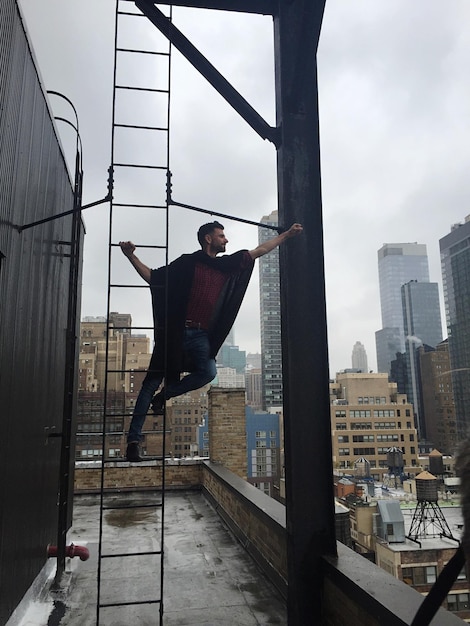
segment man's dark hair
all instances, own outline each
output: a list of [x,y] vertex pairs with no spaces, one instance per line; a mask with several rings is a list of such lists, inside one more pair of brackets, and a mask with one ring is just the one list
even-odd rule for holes
[[197,235],[198,241],[202,248],[205,242],[205,236],[212,233],[216,229],[224,229],[223,225],[217,221],[204,224],[199,228]]

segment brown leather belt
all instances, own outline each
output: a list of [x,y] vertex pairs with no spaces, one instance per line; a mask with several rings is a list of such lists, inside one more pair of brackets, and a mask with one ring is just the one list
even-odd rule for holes
[[200,322],[195,322],[191,320],[186,320],[185,323],[185,327],[187,328],[191,328],[201,330],[205,330],[205,329],[201,324]]

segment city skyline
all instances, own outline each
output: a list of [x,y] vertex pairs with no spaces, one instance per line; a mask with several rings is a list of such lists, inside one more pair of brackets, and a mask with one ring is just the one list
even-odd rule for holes
[[[398,1],[393,4],[361,0],[353,7],[339,0],[329,0],[326,5],[319,48],[319,77],[322,175],[328,326],[331,375],[349,365],[351,344],[359,338],[368,352],[370,369],[376,369],[374,331],[381,326],[375,252],[384,241],[420,241],[428,247],[431,281],[441,283],[438,241],[453,223],[464,218],[469,186],[466,169],[470,148],[465,139],[470,126],[465,106],[470,90],[465,60],[470,53],[465,27],[470,8],[465,0],[457,0],[447,8],[436,0]],[[173,196],[183,202],[257,221],[276,208],[275,150],[257,137],[183,59],[174,55],[172,148]],[[78,111],[84,151],[84,203],[104,197],[109,161],[114,5],[85,0],[75,7],[57,0],[21,0],[20,3],[45,88],[61,91],[73,101]],[[174,22],[216,65],[267,120],[274,120],[272,20],[263,17],[175,8]],[[96,207],[83,214],[86,226],[82,315],[106,313],[106,208]],[[248,352],[259,351],[259,324],[254,322],[259,306],[258,279],[255,274],[235,327],[238,345]],[[194,234],[204,218],[175,207],[171,212],[170,253],[172,258],[198,247]],[[230,242],[227,251],[256,246],[256,228],[222,219]],[[141,244],[152,234],[143,220],[131,218],[120,226],[117,236]],[[150,297],[141,289],[131,312],[137,326],[151,326]],[[73,159],[73,133],[63,125],[56,124],[69,161]],[[51,106],[56,114],[69,118],[69,110],[51,97]],[[125,310],[124,302],[117,301],[112,309]],[[150,263],[157,263],[150,252],[143,257]],[[43,20],[45,10],[51,19]]]

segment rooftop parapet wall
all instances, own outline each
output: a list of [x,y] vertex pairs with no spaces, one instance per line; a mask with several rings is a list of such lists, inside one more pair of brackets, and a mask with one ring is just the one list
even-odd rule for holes
[[[262,570],[286,598],[287,592],[287,560],[285,507],[222,466],[200,459],[168,460],[165,469],[168,489],[202,489],[206,497]],[[342,544],[338,543],[338,559],[324,557],[323,562],[324,613],[317,620],[326,626],[379,626],[383,624],[394,626],[409,626],[423,599],[419,593]],[[108,490],[126,490],[155,489],[156,481],[161,479],[161,461],[148,461],[133,466],[124,462],[117,462],[106,471],[105,486]],[[94,492],[99,490],[100,462],[77,463],[76,474],[77,493]],[[431,625],[440,626],[456,626],[463,622],[457,617],[441,608]],[[311,607],[314,615],[318,609]]]
[[[161,488],[162,480],[162,461],[145,461],[137,465],[119,461],[105,467],[104,488],[106,492],[121,491],[154,490]],[[200,489],[202,481],[202,460],[185,460],[167,460],[165,464],[165,483],[167,489]],[[77,462],[75,470],[75,494],[101,492],[101,462],[97,461],[89,462]]]
[[213,463],[221,464],[242,478],[246,480],[247,476],[246,414],[245,407],[245,389],[239,388],[224,388],[212,387],[208,393],[209,405],[209,444],[210,458]]

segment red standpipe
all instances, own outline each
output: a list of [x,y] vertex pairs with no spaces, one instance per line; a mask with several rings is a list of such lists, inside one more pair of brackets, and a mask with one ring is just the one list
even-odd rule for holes
[[[89,550],[85,547],[81,546],[77,546],[72,543],[68,546],[66,546],[65,553],[66,557],[72,558],[75,556],[79,557],[81,561],[86,561],[89,557]],[[58,551],[56,546],[52,545],[48,545],[47,549],[47,553],[48,557],[56,557]]]

